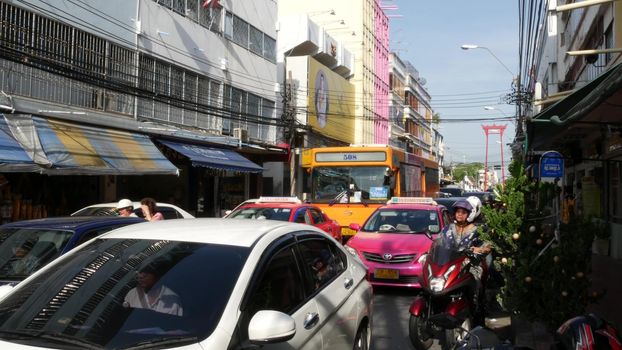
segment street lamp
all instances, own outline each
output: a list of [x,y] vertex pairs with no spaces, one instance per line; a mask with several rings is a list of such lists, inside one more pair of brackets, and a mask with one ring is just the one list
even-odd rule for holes
[[490,111],[495,110],[501,112],[505,117],[509,117],[503,110],[490,106],[483,106],[484,110],[488,110]]
[[491,50],[486,47],[470,44],[465,44],[460,47],[464,50],[479,49],[483,49],[489,52],[506,70],[511,74],[514,79],[515,75]]

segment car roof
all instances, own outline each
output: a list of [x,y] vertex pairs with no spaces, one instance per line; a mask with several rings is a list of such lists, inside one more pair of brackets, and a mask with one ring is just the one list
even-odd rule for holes
[[[156,202],[156,207],[162,208],[166,207],[167,208],[171,208],[175,210],[180,213],[183,217],[188,218],[194,218],[194,216],[183,209],[173,204],[160,202]],[[71,214],[73,215],[85,209],[90,208],[107,208],[116,209],[118,202],[110,202],[106,203],[99,203],[90,205],[82,208]],[[140,201],[132,201],[135,210],[141,207]]]
[[141,218],[135,217],[105,216],[85,216],[81,217],[71,216],[66,217],[56,217],[18,221],[2,225],[0,228],[43,228],[67,230],[75,230],[84,227],[90,227],[105,226],[119,224],[126,224],[144,222],[145,220]]
[[264,235],[272,231],[289,226],[294,230],[322,232],[309,225],[270,220],[235,220],[219,218],[197,218],[188,220],[167,220],[148,222],[124,227],[99,237],[107,239],[117,238],[130,239],[147,239],[181,241],[251,247],[254,243]]
[[261,207],[266,208],[264,207],[273,208],[294,208],[311,206],[312,205],[296,203],[280,202],[260,202],[258,203],[249,203],[241,205],[238,209],[245,208],[256,208]]
[[425,210],[434,211],[440,208],[440,206],[439,205],[429,204],[409,203],[405,203],[403,204],[391,204],[380,207],[379,209],[392,209],[403,210],[407,209],[414,210]]

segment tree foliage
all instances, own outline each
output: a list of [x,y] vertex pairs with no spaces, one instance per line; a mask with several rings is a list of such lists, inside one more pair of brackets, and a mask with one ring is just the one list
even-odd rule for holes
[[588,302],[599,295],[594,292],[589,292],[590,285],[591,247],[595,231],[593,222],[572,216],[568,224],[558,224],[558,213],[554,212],[555,202],[560,196],[559,186],[549,183],[543,183],[529,179],[524,171],[522,163],[513,162],[509,169],[512,177],[508,179],[503,187],[499,185],[495,190],[498,201],[493,207],[484,207],[482,211],[489,229],[482,233],[482,238],[494,244],[495,250],[495,266],[504,276],[506,284],[502,289],[500,297],[505,307],[519,313],[528,319],[542,321],[553,329],[558,326],[565,320],[583,313]]
[[478,179],[478,171],[484,168],[483,163],[465,163],[463,164],[459,164],[454,167],[453,172],[453,180],[457,182],[462,181],[466,175],[471,179]]

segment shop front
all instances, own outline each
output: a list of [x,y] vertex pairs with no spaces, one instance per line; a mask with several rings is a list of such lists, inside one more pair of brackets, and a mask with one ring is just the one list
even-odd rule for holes
[[617,65],[573,93],[539,113],[528,121],[527,130],[527,162],[534,165],[538,164],[541,155],[548,151],[558,151],[565,158],[565,176],[562,180],[564,196],[573,199],[573,213],[586,219],[599,220],[606,223],[606,229],[609,246],[607,254],[617,258],[622,258],[622,187],[620,176],[622,165],[622,108],[622,65]]

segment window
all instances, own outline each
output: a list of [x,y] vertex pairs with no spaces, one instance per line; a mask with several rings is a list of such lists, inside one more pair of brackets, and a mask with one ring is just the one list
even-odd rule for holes
[[304,291],[302,279],[297,268],[297,263],[292,246],[288,246],[277,253],[272,257],[265,268],[261,273],[261,277],[249,299],[250,303],[246,312],[251,318],[257,311],[264,310],[274,310],[283,312],[291,315],[304,300]]
[[[76,251],[54,267],[50,273],[42,274],[21,285],[27,293],[4,298],[4,307],[0,312],[0,326],[4,329],[23,329],[30,327],[42,334],[57,334],[65,339],[71,339],[80,344],[90,343],[93,347],[128,348],[156,342],[167,342],[168,346],[183,346],[178,334],[183,334],[185,339],[204,339],[210,336],[219,321],[250,251],[247,247],[195,243],[191,242],[126,239],[97,239],[86,247]],[[149,269],[157,272],[153,288],[160,288],[167,300],[144,307],[142,303],[134,304],[126,297],[138,289],[137,272],[145,272]],[[183,310],[176,313],[168,312],[170,300],[178,300]],[[57,318],[69,320],[69,325],[51,321]],[[36,338],[30,338],[25,344],[36,347]],[[41,310],[50,310],[51,300],[55,310],[42,316]],[[28,313],[22,313],[20,307],[29,304]],[[85,331],[75,332],[76,327]]]
[[185,15],[185,4],[186,0],[172,0],[172,10],[180,14]]
[[304,268],[313,282],[312,285],[313,290],[318,290],[329,283],[346,269],[346,257],[340,254],[340,250],[327,240],[321,238],[304,240],[299,243],[299,249],[302,256]]
[[277,61],[276,60],[276,40],[264,34],[264,39],[263,56],[267,59],[273,62]]
[[249,26],[247,22],[236,16],[233,16],[233,36],[232,40],[236,43],[240,45],[245,48],[248,48],[248,40]]
[[249,47],[250,51],[256,54],[261,55],[262,55],[263,51],[263,33],[259,30],[256,28],[252,26],[250,26],[249,39]]
[[296,212],[293,222],[307,224],[311,224],[311,218],[309,214],[307,209],[305,208],[306,209],[301,209]]
[[226,13],[225,17],[224,28],[224,36],[229,39],[233,39],[233,15],[230,13]]
[[324,216],[321,211],[315,208],[310,208],[309,210],[313,219],[314,224],[316,225],[325,222],[324,217]]

